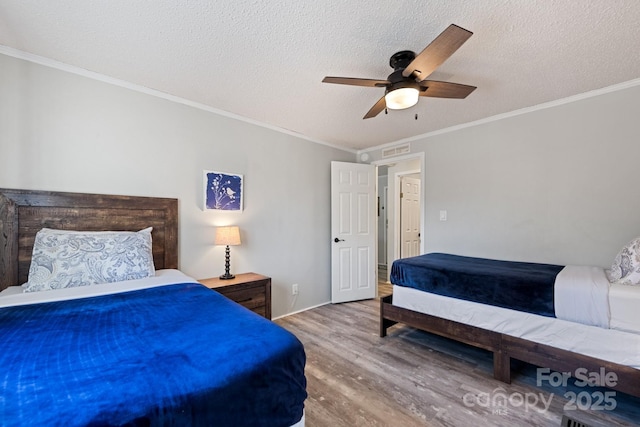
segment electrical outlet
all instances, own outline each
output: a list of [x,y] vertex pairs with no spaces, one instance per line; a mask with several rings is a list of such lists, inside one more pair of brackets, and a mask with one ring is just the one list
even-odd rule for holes
[[298,295],[298,284],[293,284],[292,287],[292,295]]

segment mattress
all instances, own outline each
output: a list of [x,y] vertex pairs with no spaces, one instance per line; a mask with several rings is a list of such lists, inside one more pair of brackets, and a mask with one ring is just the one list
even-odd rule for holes
[[415,311],[501,333],[620,364],[640,369],[640,335],[615,329],[607,329],[539,315],[472,302],[425,292],[412,288],[393,285],[393,305]]
[[557,275],[554,287],[554,310],[557,318],[608,329],[610,324],[609,293],[610,284],[602,268],[591,266],[578,266],[568,265]]
[[394,285],[408,287],[444,296],[562,319],[608,329],[612,328],[640,334],[640,316],[636,313],[640,303],[640,287],[613,285],[607,279],[603,268],[591,266],[561,266],[545,264],[503,261],[435,253],[393,261],[391,280]]
[[11,286],[0,292],[0,308],[4,307],[49,302],[91,297],[154,287],[168,284],[186,282],[196,282],[193,278],[176,269],[164,269],[156,271],[154,276],[140,279],[109,283],[97,285],[57,289],[41,292],[32,292],[24,293],[24,286]]
[[0,397],[0,418],[4,426],[47,425],[79,426],[83,425],[288,426],[302,424],[306,382],[304,375],[305,356],[302,344],[286,330],[203,286],[177,271],[160,273],[149,282],[144,280],[34,293],[39,295],[23,294],[14,289],[2,292],[0,314],[0,339],[3,393]]
[[634,286],[615,284],[611,284],[609,291],[610,328],[635,333],[640,335],[640,286]]

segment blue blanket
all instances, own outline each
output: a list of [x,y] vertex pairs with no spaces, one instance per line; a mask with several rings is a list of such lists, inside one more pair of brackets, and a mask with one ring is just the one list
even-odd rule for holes
[[0,357],[2,393],[0,397],[0,423],[4,426],[243,426],[289,426],[301,420],[306,392],[304,349],[296,337],[282,328],[199,284],[190,282],[97,297],[0,309]]
[[445,296],[537,314],[554,318],[554,285],[556,276],[565,267],[557,265],[494,260],[437,253],[423,255],[394,261],[391,272],[391,282],[396,285],[410,287]]

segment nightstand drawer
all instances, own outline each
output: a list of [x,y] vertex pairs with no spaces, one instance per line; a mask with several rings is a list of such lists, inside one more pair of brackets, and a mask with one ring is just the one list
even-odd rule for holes
[[264,285],[259,285],[257,286],[247,287],[243,289],[237,289],[237,287],[221,288],[214,289],[217,291],[232,300],[250,309],[263,306],[265,305],[265,290]]
[[200,279],[199,282],[260,315],[265,317],[271,320],[271,278],[253,273],[237,274],[234,279],[224,280],[217,278]]

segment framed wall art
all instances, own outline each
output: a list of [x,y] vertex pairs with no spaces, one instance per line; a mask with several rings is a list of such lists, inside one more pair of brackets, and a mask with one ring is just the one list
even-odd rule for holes
[[204,210],[232,211],[241,212],[243,208],[243,175],[204,170]]

